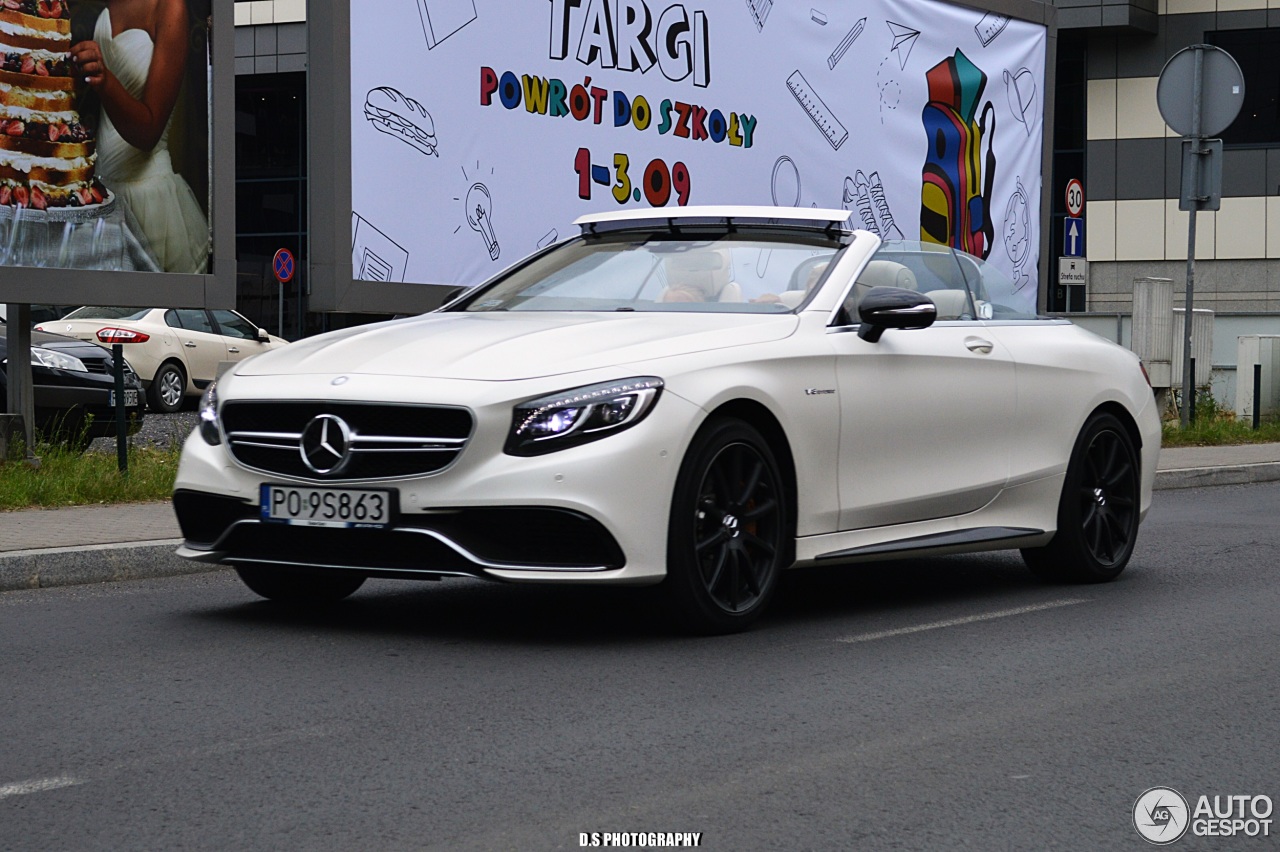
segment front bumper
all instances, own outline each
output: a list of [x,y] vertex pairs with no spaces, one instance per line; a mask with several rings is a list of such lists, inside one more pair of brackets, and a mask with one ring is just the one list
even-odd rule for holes
[[613,571],[625,567],[625,558],[615,539],[594,519],[578,512],[546,507],[512,507],[443,509],[431,513],[402,516],[386,529],[340,529],[285,525],[261,519],[259,507],[238,499],[182,490],[174,495],[174,506],[185,540],[181,554],[194,560],[246,564],[351,569],[382,576],[405,577],[460,576],[486,577],[489,571],[552,570],[565,573]]
[[[115,382],[95,381],[93,386],[70,384],[51,385],[36,383],[33,390],[36,424],[43,433],[82,433],[88,438],[111,437],[116,435],[116,411],[109,403]],[[141,427],[145,409],[145,399],[140,384],[136,381],[126,384],[126,390],[137,390],[138,404],[126,410],[127,434],[135,434]],[[86,379],[98,379],[96,375],[88,375]]]
[[[511,397],[489,405],[442,391],[430,397],[471,408],[477,425],[465,450],[447,470],[411,479],[343,481],[298,480],[250,470],[236,463],[224,445],[211,446],[194,432],[185,445],[176,484],[175,507],[186,540],[178,554],[191,559],[226,564],[269,564],[345,568],[376,576],[431,577],[461,575],[522,582],[655,583],[664,577],[670,499],[684,448],[701,420],[702,410],[671,393],[664,394],[653,412],[635,427],[595,442],[536,457],[514,457],[502,452],[511,421]],[[386,488],[393,491],[399,507],[391,528],[379,530],[312,528],[260,521],[259,494],[263,483],[296,484],[312,487]],[[532,397],[545,390],[545,384],[526,395]]]

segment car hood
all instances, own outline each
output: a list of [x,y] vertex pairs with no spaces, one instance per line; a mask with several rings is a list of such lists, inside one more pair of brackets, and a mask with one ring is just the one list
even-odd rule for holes
[[[95,359],[104,357],[109,352],[104,347],[69,337],[32,330],[31,335],[31,345],[58,351],[74,357]],[[7,357],[7,345],[6,328],[4,324],[0,324],[0,359]]]
[[501,381],[551,376],[718,349],[764,343],[790,336],[799,321],[793,314],[643,313],[519,312],[449,313],[431,314],[335,332],[295,342],[286,347],[256,356],[237,369],[237,375],[253,376],[348,373]]

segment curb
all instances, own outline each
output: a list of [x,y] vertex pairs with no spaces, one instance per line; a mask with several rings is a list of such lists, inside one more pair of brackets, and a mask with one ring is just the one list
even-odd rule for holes
[[1169,469],[1157,472],[1154,484],[1154,489],[1171,489],[1256,483],[1280,480],[1280,462],[1264,462],[1251,464],[1216,467]]
[[37,549],[0,553],[0,592],[27,589],[173,576],[220,570],[225,566],[197,563],[178,557],[174,551],[182,542],[180,538],[115,544]]

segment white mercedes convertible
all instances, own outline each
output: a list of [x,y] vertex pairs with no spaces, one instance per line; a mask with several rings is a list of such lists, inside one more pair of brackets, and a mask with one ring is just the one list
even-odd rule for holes
[[425,579],[464,576],[507,582],[661,584],[673,611],[695,631],[741,630],[761,615],[784,568],[1018,548],[1032,572],[1055,582],[1099,582],[1115,578],[1126,566],[1151,499],[1161,432],[1151,389],[1136,355],[1071,324],[1019,310],[1013,283],[984,261],[940,245],[883,241],[848,227],[848,211],[730,207],[585,216],[578,236],[541,251],[429,314],[320,335],[241,363],[210,387],[181,459],[174,500],[188,558],[233,566],[250,589],[272,600],[296,603],[340,600],[370,577]]

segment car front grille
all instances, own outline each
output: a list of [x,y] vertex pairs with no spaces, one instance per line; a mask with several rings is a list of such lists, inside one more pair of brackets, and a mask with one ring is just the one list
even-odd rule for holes
[[[473,419],[468,410],[453,407],[312,401],[300,402],[226,402],[219,413],[230,450],[238,463],[253,469],[290,477],[321,481],[384,479],[417,476],[438,472],[449,466],[463,451],[472,431]],[[326,414],[341,419],[350,431],[349,460],[331,473],[321,474],[304,463],[301,447],[303,432],[314,419]]]

